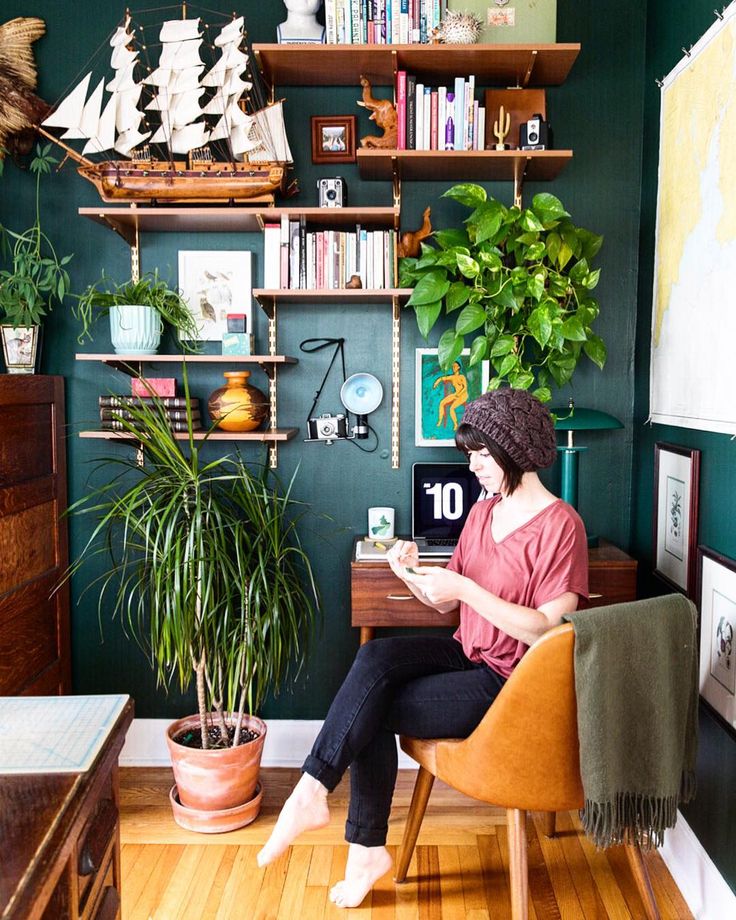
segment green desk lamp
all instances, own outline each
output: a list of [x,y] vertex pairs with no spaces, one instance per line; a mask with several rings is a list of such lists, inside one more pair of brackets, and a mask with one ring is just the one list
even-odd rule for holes
[[[575,445],[573,439],[574,431],[606,430],[623,428],[623,424],[615,417],[605,412],[593,409],[576,407],[571,397],[567,408],[556,408],[551,410],[556,417],[555,426],[556,430],[567,431],[567,444],[556,447],[560,454],[561,498],[577,509],[578,497],[578,472],[579,454],[588,448]],[[598,537],[588,534],[588,546],[598,545]]]

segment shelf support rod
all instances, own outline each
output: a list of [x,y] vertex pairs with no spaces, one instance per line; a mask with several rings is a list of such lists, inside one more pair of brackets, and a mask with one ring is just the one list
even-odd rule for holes
[[530,158],[528,157],[522,161],[518,159],[514,161],[514,206],[522,208],[522,197],[524,180]]
[[391,469],[398,469],[400,465],[400,365],[401,350],[400,327],[400,313],[401,309],[399,298],[395,296],[392,299],[392,399],[391,424]]
[[398,158],[394,156],[392,158],[392,183],[393,205],[394,208],[400,211],[401,205],[401,179]]
[[[271,366],[272,373],[269,374],[269,387],[270,427],[274,433],[277,426],[277,370],[275,364]],[[272,310],[268,317],[268,337],[269,355],[273,357],[277,354],[276,303],[274,298]],[[276,469],[278,465],[278,444],[275,440],[270,443],[268,454],[269,469]]]
[[531,56],[529,62],[526,72],[522,81],[522,87],[525,88],[529,85],[535,65],[537,61],[538,53],[536,49],[531,52]]
[[131,258],[131,279],[134,283],[140,280],[140,238],[138,225],[136,223],[133,242],[131,246],[130,256]]

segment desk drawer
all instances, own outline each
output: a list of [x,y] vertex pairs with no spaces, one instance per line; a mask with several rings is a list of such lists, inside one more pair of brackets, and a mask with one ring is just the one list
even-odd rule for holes
[[591,564],[589,570],[589,579],[590,607],[596,607],[636,600],[637,567],[636,562],[632,562],[632,564],[622,565]]
[[456,625],[458,621],[457,613],[442,615],[424,605],[415,598],[403,582],[386,566],[353,565],[351,584],[352,618],[352,626],[449,626]]

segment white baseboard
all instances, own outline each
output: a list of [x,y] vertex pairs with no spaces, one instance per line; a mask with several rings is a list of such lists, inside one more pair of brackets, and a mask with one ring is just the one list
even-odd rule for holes
[[698,839],[679,811],[676,827],[666,832],[664,844],[659,851],[672,877],[696,920],[722,920],[727,917],[736,917],[736,895],[721,875]]
[[[297,767],[301,766],[322,726],[322,720],[269,720],[262,762],[263,767]],[[166,729],[172,720],[166,719],[134,719],[127,735],[120,759],[121,767],[166,767],[171,765],[165,739]],[[416,763],[399,749],[399,769],[416,769]]]
[[[696,920],[722,920],[726,917],[736,917],[736,896],[719,872],[682,815],[678,814],[678,820],[675,828],[666,832],[665,841],[660,853],[672,876]],[[322,725],[322,720],[268,720],[268,728],[262,763],[266,767],[300,767],[308,753]],[[129,729],[120,759],[121,766],[131,767],[152,766],[168,767],[170,762],[165,740],[165,731],[171,720],[163,719],[135,719]],[[417,764],[399,749],[399,769],[413,769]]]

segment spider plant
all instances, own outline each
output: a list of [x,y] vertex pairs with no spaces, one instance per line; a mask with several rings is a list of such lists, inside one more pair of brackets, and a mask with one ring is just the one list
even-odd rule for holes
[[257,713],[268,691],[278,692],[295,660],[300,662],[318,613],[318,596],[310,564],[297,535],[297,524],[307,509],[292,496],[293,477],[285,488],[266,467],[253,472],[238,454],[205,460],[192,433],[190,409],[188,442],[175,440],[162,402],[153,397],[141,405],[131,405],[127,418],[119,417],[124,430],[143,445],[143,466],[126,454],[102,459],[107,481],[74,504],[69,513],[97,518],[92,534],[67,575],[75,575],[86,561],[102,553],[110,557],[110,567],[93,582],[99,593],[99,614],[111,609],[145,651],[159,684],[167,688],[175,681],[184,693],[195,679],[203,748],[210,747],[212,726],[219,729],[220,745],[228,746],[228,727],[233,728],[232,746],[238,745],[244,712]]

